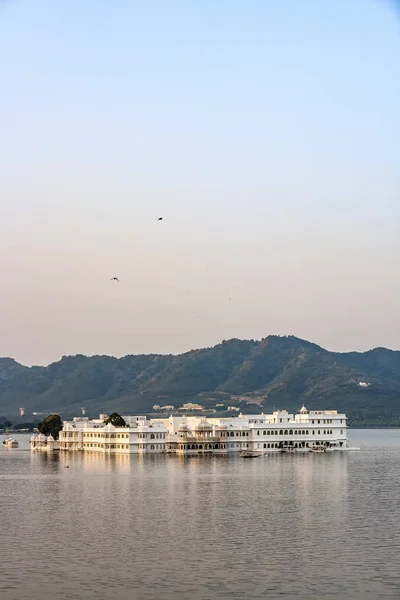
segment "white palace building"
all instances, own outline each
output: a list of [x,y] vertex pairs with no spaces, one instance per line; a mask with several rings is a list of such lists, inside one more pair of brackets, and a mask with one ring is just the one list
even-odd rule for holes
[[[349,449],[346,431],[346,416],[335,411],[309,411],[303,406],[298,414],[290,414],[285,410],[275,411],[271,414],[246,415],[242,414],[229,418],[207,418],[199,416],[173,416],[163,419],[148,419],[143,416],[123,416],[128,427],[115,427],[111,424],[103,424],[107,415],[100,415],[99,419],[90,419],[86,417],[76,417],[71,421],[65,421],[56,447],[61,451],[73,451],[94,452],[106,454],[140,454],[173,453],[182,455],[205,454],[226,454],[244,452],[252,452],[263,453],[295,450],[302,451],[322,449],[339,451]],[[46,441],[32,435],[31,449],[44,449]]]

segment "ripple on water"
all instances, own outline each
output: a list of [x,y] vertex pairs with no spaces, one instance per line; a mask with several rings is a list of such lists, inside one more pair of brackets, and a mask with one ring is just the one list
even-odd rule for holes
[[400,484],[399,479],[400,433],[375,432],[356,432],[354,443],[365,445],[363,452],[318,456],[275,456],[254,461],[220,457],[185,459],[168,456],[140,458],[73,455],[68,458],[70,469],[64,470],[65,457],[31,456],[29,452],[0,454],[0,521],[3,525],[0,570],[1,600],[59,600],[84,598],[88,600],[153,600],[157,598],[183,600],[287,598],[300,599],[398,599],[400,595],[398,560],[400,553]]

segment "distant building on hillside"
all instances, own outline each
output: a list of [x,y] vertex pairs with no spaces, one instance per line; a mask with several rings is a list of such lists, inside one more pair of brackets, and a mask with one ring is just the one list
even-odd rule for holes
[[188,411],[195,410],[203,410],[204,408],[203,406],[195,403],[185,403],[178,409],[181,410],[190,410]]

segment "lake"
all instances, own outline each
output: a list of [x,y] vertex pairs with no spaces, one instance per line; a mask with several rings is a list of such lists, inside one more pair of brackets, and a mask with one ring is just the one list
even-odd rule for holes
[[0,449],[0,600],[129,600],[217,600],[278,599],[400,599],[400,430],[349,430],[350,444],[362,447],[360,452],[300,455],[276,455],[249,460],[236,457],[119,456],[105,457],[92,454],[47,455],[29,453],[29,436],[17,436],[21,448],[14,450]]

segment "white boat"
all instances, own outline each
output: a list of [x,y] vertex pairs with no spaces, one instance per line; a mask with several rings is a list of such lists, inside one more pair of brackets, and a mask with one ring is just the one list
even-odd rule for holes
[[19,445],[17,440],[8,436],[3,441],[3,447],[6,448],[18,448]]
[[298,448],[292,446],[289,446],[281,448],[281,452],[284,453],[289,453],[293,454],[298,452]]
[[304,454],[308,454],[309,452],[309,448],[307,447],[301,447],[296,449],[297,453]]
[[255,458],[259,457],[263,455],[263,453],[258,451],[242,451],[240,455],[241,457],[246,458]]
[[311,452],[316,453],[324,453],[326,452],[326,448],[322,446],[315,446],[317,447],[309,448],[310,453]]

